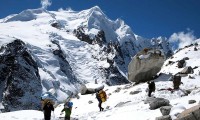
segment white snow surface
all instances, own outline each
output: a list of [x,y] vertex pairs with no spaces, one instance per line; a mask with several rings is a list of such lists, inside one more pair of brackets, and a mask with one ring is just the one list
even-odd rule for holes
[[[61,11],[57,12],[53,11],[49,12],[41,9],[35,10],[28,10],[16,15],[13,15],[0,20],[0,45],[5,45],[16,38],[20,39],[29,44],[29,48],[40,65],[39,72],[42,80],[47,81],[48,85],[43,87],[43,90],[46,91],[53,86],[52,81],[60,80],[61,84],[61,87],[72,91],[76,91],[76,87],[68,84],[67,80],[58,68],[59,64],[52,53],[52,50],[58,47],[51,42],[52,39],[58,41],[72,67],[73,70],[78,78],[83,81],[94,83],[95,78],[103,84],[105,79],[103,76],[99,75],[100,71],[96,67],[104,66],[108,67],[106,62],[104,60],[100,62],[93,58],[93,51],[97,51],[99,50],[98,46],[95,47],[80,41],[71,34],[73,29],[78,27],[78,25],[91,25],[87,32],[92,34],[96,32],[95,25],[86,23],[92,21],[98,25],[98,17],[90,17],[93,16],[105,16],[97,6],[91,9],[79,12],[69,11]],[[148,104],[144,104],[144,101],[147,97],[146,89],[148,85],[145,83],[134,86],[130,84],[118,86],[105,86],[105,88],[108,98],[106,102],[101,105],[106,109],[102,112],[99,112],[98,106],[98,102],[96,99],[94,94],[86,95],[80,95],[80,99],[72,99],[73,104],[73,108],[71,117],[81,120],[149,120],[155,120],[155,118],[161,116],[161,113],[159,109],[154,110],[150,110]],[[170,60],[176,61],[181,59],[186,56],[190,58],[187,62],[187,66],[198,66],[191,75],[195,79],[190,79],[187,77],[182,78],[183,83],[180,87],[181,89],[172,93],[166,90],[160,91],[158,90],[165,88],[172,88],[173,86],[171,81],[166,80],[161,77],[156,80],[156,90],[153,96],[157,97],[161,97],[169,100],[172,106],[176,106],[175,111],[170,114],[174,118],[176,113],[182,111],[182,108],[189,108],[199,103],[200,93],[200,65],[200,50],[194,52],[193,47],[189,47],[175,54],[173,59],[167,60],[163,66],[161,72],[167,74],[169,73],[174,74],[181,71],[182,69],[176,67],[177,63],[171,65],[165,66],[168,62]],[[43,120],[43,111],[27,110],[23,110],[21,111],[10,112],[4,113],[0,113],[0,120]],[[126,35],[121,31],[124,29],[131,29],[127,26],[121,27],[125,22],[116,19],[115,23],[123,23],[118,26],[113,25],[112,21],[106,18],[103,22],[109,22],[113,26],[108,29],[115,27],[118,34],[125,38],[129,38],[133,33]],[[54,112],[52,112],[52,120],[57,120],[61,117],[60,113],[63,107],[63,103],[56,107]],[[60,29],[55,28],[50,26],[50,21],[60,21],[64,27]],[[58,99],[64,99],[64,94],[59,89],[55,91],[58,95]],[[194,90],[187,96],[183,96],[185,91],[189,89]],[[193,104],[188,104],[188,100],[196,100],[197,102]],[[141,91],[137,94],[133,95],[129,93],[132,91]],[[116,34],[106,36],[109,38],[119,36]],[[138,40],[143,39],[137,35],[134,39]],[[116,89],[121,89],[120,92],[115,92]],[[91,15],[88,20],[88,14]],[[87,103],[92,100],[91,104]],[[71,32],[66,32],[67,29]],[[197,48],[200,49],[199,45]]]

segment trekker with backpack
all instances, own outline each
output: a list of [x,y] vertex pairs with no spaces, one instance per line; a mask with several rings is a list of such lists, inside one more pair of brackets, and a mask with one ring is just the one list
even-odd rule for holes
[[150,82],[148,80],[147,84],[148,82],[148,87],[149,91],[148,92],[148,96],[151,97],[151,93],[154,92],[155,92],[155,85],[154,81]]
[[106,92],[102,90],[96,92],[96,97],[99,103],[98,106],[101,112],[102,111],[105,109],[102,107],[102,102],[105,102],[107,98]]
[[54,111],[54,108],[50,101],[46,101],[48,102],[44,105],[43,109],[44,111],[44,119],[46,120],[50,120],[51,118],[51,111]]
[[67,101],[64,105],[63,111],[62,109],[61,113],[64,112],[65,112],[65,120],[70,120],[70,116],[72,111],[73,102],[68,101],[68,103]]
[[174,90],[180,89],[179,88],[179,86],[184,83],[181,82],[181,76],[177,75],[174,75],[173,78],[173,84]]

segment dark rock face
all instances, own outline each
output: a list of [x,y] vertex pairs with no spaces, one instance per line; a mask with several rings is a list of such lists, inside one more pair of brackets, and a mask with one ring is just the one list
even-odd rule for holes
[[[116,58],[115,56],[114,59],[111,59],[107,58],[107,62],[111,65],[110,66],[109,68],[100,68],[102,72],[106,77],[107,81],[105,82],[109,85],[119,85],[129,83],[129,82],[126,77],[122,75],[119,71],[118,67],[116,66],[119,65],[124,65],[123,54],[121,50],[120,46],[118,42],[112,42],[106,43],[106,41],[105,34],[103,30],[100,30],[94,38],[90,38],[89,35],[85,34],[84,27],[80,27],[75,30],[74,31],[75,36],[79,39],[88,43],[89,44],[98,44],[100,47],[104,47],[104,49],[103,51],[109,54],[109,53],[116,54]],[[117,63],[117,65],[113,65],[115,64],[113,63]],[[117,53],[113,52],[116,51]],[[103,46],[104,45],[106,46]]]
[[1,48],[0,63],[0,75],[1,73],[0,82],[0,100],[2,101],[5,108],[5,111],[9,111],[31,109],[40,109],[40,96],[42,92],[42,89],[40,77],[38,71],[37,63],[34,60],[30,54],[29,50],[26,47],[25,43],[24,43],[20,40],[14,40],[13,42],[6,45],[6,46]]
[[94,42],[100,45],[101,47],[106,41],[105,34],[103,30],[101,30],[101,32],[100,30],[96,36],[95,35]]
[[103,30],[100,30],[94,38],[90,38],[90,36],[86,34],[85,33],[84,26],[81,26],[79,27],[73,31],[74,35],[79,39],[82,41],[84,41],[88,43],[89,44],[99,44],[101,47],[105,42],[106,44],[106,41],[105,34]]
[[67,61],[65,56],[66,56],[62,50],[60,46],[58,41],[54,40],[51,41],[52,43],[57,45],[59,49],[53,51],[53,54],[57,56],[57,60],[58,60],[60,65],[60,69],[68,78],[69,82],[75,85],[77,84],[75,83],[80,83],[81,85],[81,83],[76,77],[74,74],[74,73],[68,61]]
[[94,40],[90,39],[89,35],[85,34],[84,27],[82,26],[78,28],[73,31],[74,35],[79,39],[82,41],[84,41],[88,43],[88,44],[92,44],[92,41]]
[[107,70],[106,68],[106,72],[107,84],[110,85],[117,85],[126,84],[130,82],[126,79],[127,78],[123,76],[119,71],[116,66],[111,65]]
[[[116,54],[116,56],[112,59],[107,59],[107,61],[110,65],[110,67],[105,69],[104,68],[106,78],[107,80],[107,84],[110,85],[118,85],[125,84],[129,83],[129,82],[126,77],[122,75],[119,71],[119,67],[118,69],[117,65],[124,65],[123,56],[120,46],[118,42],[109,42],[107,45],[106,49],[104,51],[108,53],[109,55],[109,53]],[[115,50],[118,53],[114,53]],[[115,63],[117,64],[114,64]]]

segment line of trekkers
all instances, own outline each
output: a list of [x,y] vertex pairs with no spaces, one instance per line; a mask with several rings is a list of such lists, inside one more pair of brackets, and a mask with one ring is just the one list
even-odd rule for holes
[[[41,96],[42,108],[44,112],[44,120],[50,120],[51,118],[51,112],[54,111],[54,107],[52,106],[56,103],[53,100],[46,98],[43,99]],[[70,120],[70,116],[72,112],[73,103],[69,98],[66,103],[65,101],[64,108],[62,110],[60,115],[62,115],[62,111],[63,112],[65,113],[65,117],[64,120]],[[96,94],[96,97],[99,103],[98,102],[98,106],[101,112],[102,111],[105,109],[101,106],[103,101],[104,102],[105,102],[107,98],[106,92],[103,90],[98,90],[100,91],[95,90]]]
[[[184,83],[181,82],[181,76],[179,75],[175,75],[171,77],[171,81],[173,82],[173,88],[161,89],[157,91],[167,90],[172,92],[172,94],[175,90],[179,89],[179,86]],[[150,82],[150,81],[147,82],[148,86],[148,96],[151,97],[151,93],[154,92],[155,92],[156,86],[155,87],[155,82],[153,81]]]
[[[50,120],[51,118],[51,111],[54,111],[54,109],[53,105],[55,104],[52,100],[48,99],[42,99],[41,97],[42,102],[42,106],[44,113],[44,119],[46,120]],[[102,111],[105,109],[102,107],[102,103],[106,101],[107,100],[107,96],[105,91],[102,89],[100,90],[95,90],[96,94],[96,98],[98,101],[98,106],[100,111]],[[61,112],[62,115],[62,112],[65,112],[65,120],[70,120],[70,116],[72,112],[73,103],[72,103],[69,98],[65,104],[64,103],[64,107]],[[182,83],[181,80],[181,76],[174,75],[171,79],[173,82],[173,86],[174,88],[161,89],[158,91],[163,90],[168,90],[172,92],[175,90],[179,89],[179,87]],[[154,81],[150,81],[152,82],[147,82],[148,84],[148,96],[151,97],[151,93],[154,92],[155,92],[156,87]]]

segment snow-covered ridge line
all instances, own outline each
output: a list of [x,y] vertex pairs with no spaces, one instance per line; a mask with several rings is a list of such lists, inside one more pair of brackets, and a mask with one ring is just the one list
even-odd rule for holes
[[[132,57],[139,51],[145,48],[154,47],[162,48],[166,54],[171,49],[164,43],[168,43],[165,39],[161,39],[153,45],[151,40],[143,38],[134,34],[129,26],[122,20],[113,21],[106,16],[99,7],[96,6],[90,9],[76,12],[66,11],[49,11],[42,9],[31,9],[25,10],[18,14],[10,16],[1,20],[0,27],[0,43],[1,47],[13,42],[13,38],[20,39],[26,46],[35,62],[36,62],[39,75],[39,82],[41,85],[41,90],[38,90],[42,93],[54,88],[56,97],[59,101],[63,101],[67,98],[68,94],[74,93],[74,95],[78,93],[83,83],[94,83],[96,80],[98,84],[111,85],[119,85],[129,83],[126,76],[127,74],[127,67]],[[77,31],[79,27],[84,27],[78,38],[74,31]],[[2,89],[1,97],[5,91],[5,87],[4,84],[0,84]],[[93,39],[86,39],[91,43],[82,40],[85,36]],[[14,56],[14,61],[20,62],[21,61]],[[26,94],[32,94],[34,93],[28,92]],[[0,66],[4,66],[4,64],[0,64]],[[2,55],[4,51],[0,54]]]

